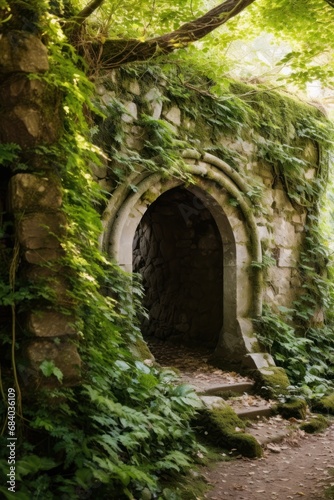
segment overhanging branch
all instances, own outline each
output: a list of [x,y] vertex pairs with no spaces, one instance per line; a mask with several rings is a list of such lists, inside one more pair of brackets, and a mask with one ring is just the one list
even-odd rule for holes
[[144,61],[160,55],[167,54],[184,47],[193,42],[199,40],[238,14],[256,0],[226,0],[202,16],[190,22],[186,23],[176,30],[172,32],[143,42],[134,39],[128,40],[108,40],[104,42],[94,42],[89,46],[90,56],[94,58],[99,54],[99,62],[103,68],[108,69],[118,67],[126,63],[138,61]]
[[69,20],[67,24],[78,27],[98,8],[103,4],[104,0],[92,0],[86,7],[74,17]]

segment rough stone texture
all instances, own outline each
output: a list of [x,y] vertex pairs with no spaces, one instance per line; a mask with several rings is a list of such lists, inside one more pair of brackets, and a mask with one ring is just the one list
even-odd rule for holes
[[144,97],[148,102],[151,110],[152,116],[155,119],[159,119],[161,115],[163,107],[162,98],[163,98],[162,94],[160,90],[154,87],[147,92]]
[[98,180],[104,179],[107,175],[107,165],[103,164],[101,165],[97,165],[94,163],[91,164],[91,169],[93,177]]
[[165,117],[167,120],[175,125],[179,126],[181,123],[181,113],[179,108],[175,106],[174,106],[166,113]]
[[62,266],[57,264],[57,261],[52,263],[48,260],[48,266],[38,265],[31,265],[26,268],[28,269],[23,270],[22,274],[26,281],[34,284],[44,289],[46,294],[48,288],[50,291],[50,295],[54,301],[55,300],[58,305],[65,306],[73,305],[74,299],[68,294],[69,284],[67,278],[69,271]]
[[56,367],[59,368],[63,375],[63,385],[69,386],[79,384],[81,377],[81,360],[77,350],[76,346],[68,341],[61,342],[60,344],[55,344],[52,340],[38,339],[29,343],[25,349],[24,356],[30,365],[27,371],[28,382],[31,377],[35,382],[36,386],[42,385],[48,387],[52,387],[60,385],[54,375],[47,378],[42,375],[40,368],[41,363],[46,360],[53,361]]
[[56,209],[60,208],[62,201],[62,197],[60,187],[55,181],[55,180],[49,177],[42,177],[27,173],[22,174],[17,174],[10,180],[10,185],[11,211],[30,211],[34,209]]
[[37,311],[30,313],[27,322],[28,328],[31,334],[38,337],[57,337],[67,335],[74,335],[76,332],[71,324],[74,320],[74,317],[62,314],[58,312],[52,311]]
[[124,105],[127,110],[127,113],[124,113],[122,116],[122,120],[126,123],[131,123],[135,120],[137,119],[138,115],[137,111],[137,107],[135,103],[131,102],[128,102],[124,104]]
[[0,35],[0,73],[26,72],[24,73],[44,72],[48,70],[49,68],[47,53],[47,49],[37,37],[27,32],[19,31],[13,31],[6,34]]
[[59,240],[65,233],[66,219],[63,213],[57,212],[52,214],[42,213],[35,213],[23,217],[18,224],[18,237],[21,245],[25,248],[31,250],[44,248],[55,249],[59,248],[60,245]]
[[64,251],[60,248],[38,248],[40,249],[29,250],[25,251],[23,255],[26,261],[30,264],[36,264],[41,265],[46,264],[50,262],[58,261],[60,259],[64,256]]
[[1,88],[0,100],[1,106],[8,108],[9,107],[14,107],[17,103],[19,101],[28,105],[40,106],[45,104],[45,97],[46,87],[45,83],[39,80],[31,80],[25,75],[12,74],[2,83]]
[[[66,316],[53,310],[59,306],[75,307],[69,296],[65,270],[57,262],[64,254],[59,239],[65,234],[66,218],[60,210],[62,202],[60,181],[51,170],[42,155],[32,154],[31,149],[37,146],[53,144],[60,136],[62,129],[62,110],[60,93],[43,82],[37,79],[30,78],[30,73],[42,73],[48,70],[47,49],[38,38],[27,32],[13,31],[6,34],[0,34],[0,142],[14,143],[20,146],[20,161],[25,163],[26,172],[12,175],[12,179],[0,177],[0,211],[11,217],[21,248],[21,258],[17,277],[26,283],[48,287],[51,291],[48,300],[45,296],[38,306],[40,310],[20,317],[20,326],[31,338],[25,338],[25,347],[22,352],[24,369],[22,374],[25,382],[29,383],[33,379],[34,390],[39,387],[53,387],[60,384],[55,377],[43,378],[39,366],[45,360],[51,360],[64,373],[63,385],[72,385],[80,382],[80,368],[81,362],[75,345],[63,340],[75,335],[73,314]],[[53,341],[57,337],[61,337],[63,341],[57,344]],[[7,320],[7,326],[11,321],[11,315]]]
[[45,83],[37,80],[29,80],[27,75],[20,73],[14,73],[0,83],[0,105],[1,109],[0,118],[0,137],[3,142],[13,142],[21,146],[21,148],[33,147],[41,143],[48,144],[52,143],[58,138],[61,128],[61,116],[60,97],[59,93],[49,89]]
[[138,82],[135,80],[129,82],[129,88],[128,86],[129,92],[130,92],[135,95],[140,95],[141,93],[140,87]]
[[1,113],[0,137],[3,142],[14,142],[23,147],[33,147],[41,143],[49,144],[54,142],[57,139],[58,131],[54,121],[47,121],[51,118],[46,119],[46,112],[41,109],[32,109],[29,105],[19,104],[9,111]]

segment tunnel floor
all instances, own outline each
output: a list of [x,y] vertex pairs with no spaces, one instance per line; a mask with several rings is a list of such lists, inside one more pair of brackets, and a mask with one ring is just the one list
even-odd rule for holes
[[175,368],[182,382],[201,388],[205,388],[209,385],[222,384],[232,384],[232,383],[249,381],[250,379],[235,372],[227,371],[216,367],[209,362],[213,352],[212,350],[204,347],[191,347],[184,345],[178,345],[157,339],[151,339],[148,343],[149,348],[155,359],[162,367]]

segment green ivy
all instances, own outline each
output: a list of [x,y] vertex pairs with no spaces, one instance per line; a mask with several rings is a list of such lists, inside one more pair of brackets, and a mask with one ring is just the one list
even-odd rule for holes
[[[100,116],[100,111],[92,105],[94,88],[80,68],[84,64],[67,42],[55,17],[48,15],[43,18],[43,32],[49,39],[50,71],[44,75],[33,76],[44,80],[50,88],[62,93],[64,116],[64,130],[58,144],[48,147],[39,147],[33,152],[55,167],[62,181],[63,191],[63,210],[68,221],[66,235],[62,243],[65,255],[61,263],[66,268],[70,287],[70,300],[68,306],[62,306],[63,313],[76,313],[75,327],[78,333],[76,344],[83,362],[82,383],[72,388],[59,387],[54,390],[56,380],[61,381],[63,375],[54,363],[46,360],[40,365],[41,375],[50,380],[50,390],[40,390],[23,408],[23,420],[17,419],[18,434],[17,449],[17,491],[15,495],[19,500],[31,499],[82,498],[89,494],[95,494],[100,498],[140,498],[145,489],[157,496],[161,491],[160,478],[184,473],[196,457],[198,447],[189,424],[201,402],[188,386],[178,386],[173,373],[162,371],[134,357],[129,347],[142,337],[136,320],[141,301],[141,290],[138,284],[99,251],[98,239],[102,229],[99,210],[105,201],[103,193],[93,180],[90,170],[91,163],[99,164],[102,152],[91,143],[90,115]],[[29,308],[30,300],[38,298],[38,291],[29,289],[27,294],[18,282],[14,294],[9,294],[5,282],[2,286],[10,305],[20,303]],[[1,439],[0,475],[5,478],[8,471],[5,434]],[[16,149],[10,145],[3,149],[4,162],[13,161]],[[9,373],[3,380],[4,390],[13,384]],[[5,498],[11,498],[3,480],[0,490]],[[6,407],[3,400],[0,414],[5,417]],[[45,301],[54,306],[52,297],[46,296]],[[153,139],[148,147],[155,148]]]

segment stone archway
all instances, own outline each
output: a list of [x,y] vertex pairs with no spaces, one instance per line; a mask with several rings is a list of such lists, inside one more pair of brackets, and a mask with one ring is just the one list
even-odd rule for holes
[[144,305],[149,314],[142,322],[142,332],[145,338],[153,337],[190,345],[201,345],[212,348],[216,347],[223,324],[223,244],[218,227],[210,211],[198,197],[184,187],[178,187],[165,192],[152,203],[142,218],[135,232],[133,247],[133,271],[141,274],[145,291]]
[[[223,292],[222,325],[214,355],[220,364],[237,368],[260,368],[273,364],[272,358],[266,353],[262,353],[254,336],[252,319],[261,315],[262,289],[262,275],[261,270],[262,258],[260,238],[250,202],[247,197],[245,184],[237,172],[221,160],[206,153],[203,158],[196,152],[191,151],[184,154],[189,164],[189,171],[193,174],[194,184],[185,186],[181,180],[167,178],[158,173],[133,172],[127,180],[115,190],[103,216],[104,231],[101,237],[101,247],[119,263],[128,272],[133,272],[133,244],[137,228],[149,207],[163,194],[177,188],[185,189],[208,209],[216,224],[223,245]],[[230,203],[232,196],[235,202]]]

